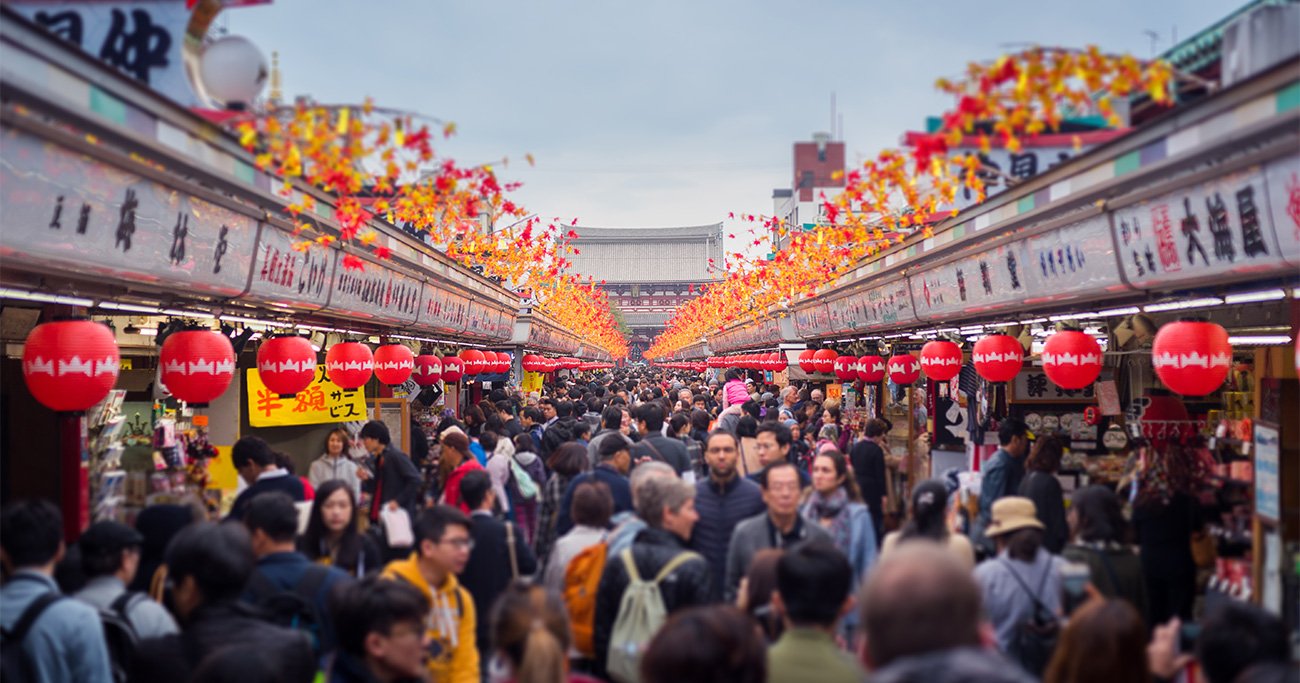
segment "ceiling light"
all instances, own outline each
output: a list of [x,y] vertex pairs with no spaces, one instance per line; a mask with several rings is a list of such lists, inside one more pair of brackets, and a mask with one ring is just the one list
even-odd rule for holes
[[141,328],[138,333],[143,336],[158,336],[158,328]]
[[1246,335],[1242,336],[1228,336],[1229,343],[1233,345],[1246,346],[1281,345],[1288,344],[1293,340],[1289,335]]
[[1223,300],[1216,297],[1195,299],[1146,305],[1142,308],[1146,312],[1158,312],[1210,307],[1223,304]]
[[187,311],[175,309],[163,309],[159,313],[166,315],[181,317],[187,317],[205,319],[213,319],[217,318],[213,314],[195,311]]
[[1099,313],[1095,312],[1086,312],[1084,313],[1080,313],[1050,316],[1048,320],[1052,322],[1073,320],[1080,319],[1093,318],[1098,317]]
[[100,302],[96,307],[102,309],[157,314],[161,312],[157,307],[129,304],[123,304],[111,302]]
[[1034,319],[1021,320],[1016,324],[1024,325],[1028,325],[1046,322],[1048,322],[1048,318],[1032,318]]
[[79,306],[91,306],[94,302],[90,299],[57,295],[4,288],[0,290],[0,298],[8,298],[35,302]]
[[1127,307],[1103,310],[1096,313],[1097,317],[1106,317],[1137,314],[1141,312],[1141,308],[1134,306]]
[[251,318],[237,316],[223,315],[218,319],[225,321],[246,323],[245,324],[261,325],[269,327],[276,327],[285,328],[292,326],[286,323],[260,320]]
[[1281,289],[1273,289],[1253,292],[1249,292],[1227,295],[1224,299],[1224,303],[1229,304],[1236,304],[1279,300],[1286,297],[1286,292]]

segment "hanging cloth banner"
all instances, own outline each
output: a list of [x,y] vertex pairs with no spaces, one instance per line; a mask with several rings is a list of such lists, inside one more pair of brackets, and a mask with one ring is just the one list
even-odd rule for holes
[[264,385],[256,368],[247,370],[246,382],[249,419],[251,427],[268,427],[330,423],[366,420],[368,416],[364,388],[345,390],[332,383],[325,374],[325,365],[317,365],[315,379],[308,387],[291,399],[283,399]]

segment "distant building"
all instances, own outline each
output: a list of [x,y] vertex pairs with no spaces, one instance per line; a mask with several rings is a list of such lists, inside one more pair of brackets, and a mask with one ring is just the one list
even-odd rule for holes
[[[846,155],[844,142],[833,140],[829,133],[814,133],[812,141],[793,143],[793,172],[791,188],[773,190],[774,216],[783,220],[790,229],[811,229],[825,220],[825,214],[821,204],[820,195],[832,196],[845,187],[844,175]],[[789,236],[783,238],[774,233],[772,237],[772,243],[777,251],[785,246]]]
[[571,256],[572,272],[583,277],[590,277],[607,292],[612,306],[620,310],[632,332],[631,342],[633,360],[663,328],[678,306],[699,294],[703,286],[720,277],[723,259],[723,230],[721,222],[712,225],[658,228],[619,228],[575,227],[578,237],[571,242],[579,253]]

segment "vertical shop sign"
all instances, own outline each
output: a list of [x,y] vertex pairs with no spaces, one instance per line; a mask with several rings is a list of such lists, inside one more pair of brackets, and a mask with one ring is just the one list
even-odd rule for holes
[[1255,502],[1256,514],[1260,517],[1275,522],[1280,519],[1279,434],[1275,427],[1254,423],[1255,475]]

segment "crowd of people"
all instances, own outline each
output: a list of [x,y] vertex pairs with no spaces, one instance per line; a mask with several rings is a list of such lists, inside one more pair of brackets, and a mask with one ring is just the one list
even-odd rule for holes
[[[818,388],[757,386],[736,370],[720,381],[622,368],[601,376],[558,382],[526,395],[502,388],[458,414],[447,411],[431,433],[412,429],[411,454],[401,452],[383,422],[329,432],[322,455],[300,474],[261,438],[243,437],[230,456],[245,485],[222,520],[208,520],[200,508],[158,505],[142,511],[133,525],[96,521],[68,548],[58,507],[41,499],[9,502],[0,517],[5,582],[0,594],[6,682],[235,681],[414,681],[551,683],[598,680],[648,683],[833,681],[1152,681],[1172,678],[1194,660],[1208,683],[1296,680],[1287,632],[1279,618],[1243,602],[1228,602],[1205,614],[1188,638],[1194,593],[1175,580],[1180,558],[1154,557],[1143,539],[1169,533],[1136,512],[1129,520],[1115,491],[1098,485],[1074,492],[1068,514],[1057,481],[1061,443],[1034,436],[1014,417],[999,426],[1000,451],[986,467],[977,508],[962,513],[952,483],[942,479],[912,482],[905,520],[887,516],[888,423],[872,419],[856,434]],[[369,457],[349,456],[355,439]]]

